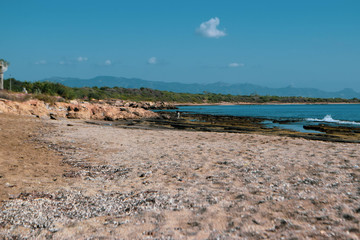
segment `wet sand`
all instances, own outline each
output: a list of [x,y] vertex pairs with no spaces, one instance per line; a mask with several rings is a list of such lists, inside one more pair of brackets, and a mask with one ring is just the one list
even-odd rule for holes
[[[79,120],[46,120],[0,115],[1,129],[13,121],[17,123],[10,132],[1,131],[2,145],[0,160],[0,186],[2,201],[0,211],[0,237],[30,237],[42,239],[83,239],[92,238],[119,239],[270,239],[302,239],[306,238],[325,239],[331,238],[344,239],[360,239],[360,145],[355,143],[343,143],[316,141],[297,138],[251,134],[117,128],[112,126],[87,124]],[[18,168],[26,168],[26,173]]]

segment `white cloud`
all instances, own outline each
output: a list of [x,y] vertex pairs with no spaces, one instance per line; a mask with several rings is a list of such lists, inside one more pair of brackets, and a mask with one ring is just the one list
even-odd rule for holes
[[199,28],[195,30],[198,32],[196,33],[198,33],[205,37],[212,38],[217,38],[225,36],[226,34],[224,30],[221,30],[217,29],[217,27],[220,23],[220,19],[217,17],[213,18],[211,18],[211,19],[205,22],[201,23]]
[[235,63],[231,63],[227,66],[229,67],[234,68],[240,67],[242,67],[246,66],[242,63],[238,63],[234,62]]
[[40,65],[47,64],[47,61],[45,60],[40,60],[35,62],[36,65]]
[[112,64],[111,60],[107,60],[103,63],[106,65],[111,65]]
[[156,57],[152,57],[148,59],[148,64],[157,64],[157,58]]
[[88,58],[86,57],[79,56],[77,59],[78,62],[84,62],[88,60]]
[[59,64],[61,65],[65,65],[67,63],[64,61],[60,61]]

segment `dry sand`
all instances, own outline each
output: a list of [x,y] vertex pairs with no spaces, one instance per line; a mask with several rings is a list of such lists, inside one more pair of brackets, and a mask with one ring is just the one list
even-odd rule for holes
[[[306,140],[297,138],[245,134],[194,132],[171,130],[149,130],[116,128],[111,126],[90,125],[81,121],[59,120],[55,121],[0,115],[2,145],[0,155],[0,187],[2,202],[0,209],[0,237],[29,237],[43,239],[88,239],[92,238],[119,239],[283,239],[360,239],[360,145]],[[13,130],[6,129],[10,122]]]

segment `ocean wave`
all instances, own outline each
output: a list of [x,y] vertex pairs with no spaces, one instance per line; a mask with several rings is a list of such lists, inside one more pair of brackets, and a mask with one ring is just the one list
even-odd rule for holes
[[347,124],[356,125],[360,125],[360,122],[350,121],[337,120],[332,118],[331,115],[326,115],[323,119],[311,118],[307,118],[306,121],[321,122],[335,123],[340,124]]

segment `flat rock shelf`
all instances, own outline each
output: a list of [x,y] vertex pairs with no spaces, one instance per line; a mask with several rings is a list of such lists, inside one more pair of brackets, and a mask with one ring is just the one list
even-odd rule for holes
[[[267,120],[281,124],[289,123],[289,121],[282,121],[270,119],[251,117],[225,116],[201,114],[182,113],[180,119],[175,112],[158,112],[161,117],[145,119],[123,120],[113,122],[112,125],[119,127],[130,128],[153,129],[172,129],[192,131],[217,132],[240,133],[255,133],[260,134],[280,136],[299,137],[306,139],[339,142],[360,143],[360,127],[338,126],[333,126],[321,124],[304,126],[305,129],[318,131],[314,133],[308,132],[300,132],[292,130],[275,127],[267,127],[263,122]],[[99,124],[108,124],[103,122],[96,122]],[[97,123],[95,122],[88,122],[91,123]]]

